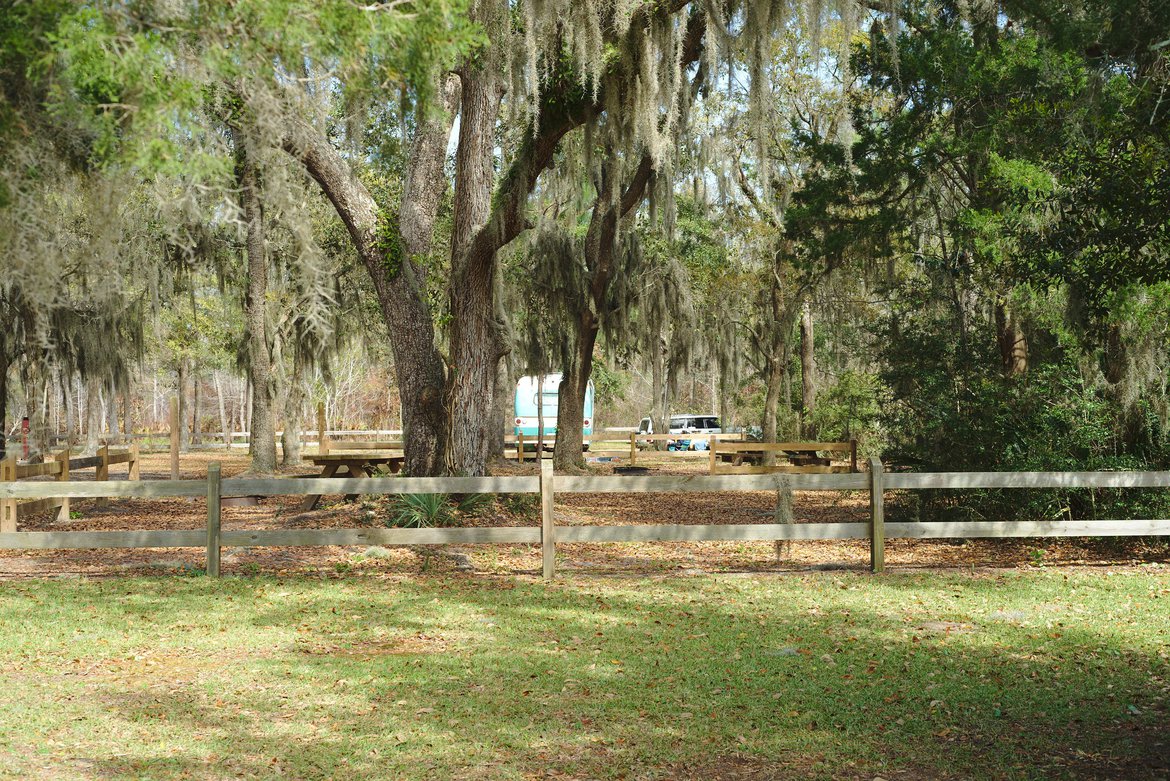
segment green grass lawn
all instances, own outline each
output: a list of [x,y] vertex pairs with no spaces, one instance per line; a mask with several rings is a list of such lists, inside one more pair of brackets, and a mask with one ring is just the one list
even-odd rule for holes
[[624,778],[628,779],[949,778],[1165,778],[1170,769],[1167,698],[1170,694],[1170,568],[1152,566],[1120,572],[1082,569],[880,576],[844,573],[759,578],[569,579],[555,583],[442,576],[395,579],[355,572],[338,579],[168,578],[6,583],[0,591],[0,778],[306,778],[419,779]]

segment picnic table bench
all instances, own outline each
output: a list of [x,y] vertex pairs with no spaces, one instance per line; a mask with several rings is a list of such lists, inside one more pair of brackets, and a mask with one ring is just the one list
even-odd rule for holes
[[[322,468],[319,478],[347,477],[362,478],[371,478],[372,469],[379,466],[387,466],[391,473],[399,473],[405,460],[404,454],[374,453],[332,453],[309,456],[307,460]],[[302,512],[314,510],[321,498],[321,494],[306,496],[300,508]],[[346,499],[352,499],[355,495],[346,495]],[[346,472],[339,474],[344,467]]]
[[[782,443],[712,442],[710,457],[710,474],[755,474],[775,472],[857,472],[856,440],[844,442],[790,442]],[[762,465],[767,453],[774,453],[787,459],[788,463],[771,466]],[[820,456],[822,452],[831,454],[840,453],[849,460],[849,466],[833,466],[831,456]]]

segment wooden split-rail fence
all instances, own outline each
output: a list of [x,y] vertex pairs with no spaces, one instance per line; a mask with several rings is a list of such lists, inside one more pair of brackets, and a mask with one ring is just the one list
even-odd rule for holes
[[[33,502],[19,503],[13,498],[0,498],[0,533],[15,532],[21,517],[57,508],[57,520],[68,520],[70,513],[70,497],[63,485],[76,485],[69,481],[72,472],[85,469],[95,469],[95,482],[109,481],[110,465],[128,464],[128,480],[140,480],[140,460],[138,444],[134,443],[124,451],[112,453],[107,445],[102,445],[95,456],[72,458],[69,449],[51,455],[50,459],[40,463],[20,463],[14,454],[0,461],[0,483],[13,483],[21,479],[46,476],[55,477],[54,483],[37,483],[43,494]],[[45,486],[61,486],[61,491],[50,488],[46,493]]]
[[[206,547],[206,573],[219,575],[221,546],[441,545],[446,544],[534,544],[542,546],[543,576],[553,577],[557,544],[575,543],[675,541],[770,541],[868,539],[872,571],[884,571],[887,538],[946,538],[1170,535],[1170,520],[1045,520],[1041,521],[885,522],[884,505],[885,492],[935,489],[1170,488],[1170,472],[1032,472],[886,473],[878,459],[870,459],[868,472],[851,473],[660,476],[555,476],[550,462],[544,462],[539,476],[489,477],[318,479],[222,479],[218,462],[210,465],[207,480],[112,481],[102,482],[0,482],[0,501],[13,502],[20,499],[121,497],[136,498],[203,497],[207,502],[206,529],[187,530],[0,532],[0,548],[21,549]],[[301,496],[313,494],[423,494],[428,493],[539,494],[541,525],[481,528],[221,529],[221,499],[233,496]],[[791,524],[656,524],[605,526],[557,524],[554,510],[555,495],[569,493],[676,493],[785,490],[814,491],[863,491],[869,494],[869,518],[862,522]]]

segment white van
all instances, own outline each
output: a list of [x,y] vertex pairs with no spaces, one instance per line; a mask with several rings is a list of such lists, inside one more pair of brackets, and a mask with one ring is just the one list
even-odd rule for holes
[[[714,415],[686,414],[677,414],[670,417],[669,434],[691,434],[695,433],[708,434],[715,434],[722,433],[718,416]],[[645,417],[640,422],[637,434],[655,434],[653,418]]]

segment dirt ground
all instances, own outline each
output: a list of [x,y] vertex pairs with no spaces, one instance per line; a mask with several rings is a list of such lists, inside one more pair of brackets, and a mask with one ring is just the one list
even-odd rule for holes
[[[559,573],[619,575],[784,572],[824,569],[864,569],[868,563],[868,541],[798,541],[781,553],[769,542],[564,544],[557,547]],[[465,545],[436,549],[351,546],[224,548],[221,569],[226,574],[343,573],[359,567],[402,573],[454,568],[473,573],[508,575],[538,575],[541,565],[539,545]],[[1047,538],[998,540],[888,540],[885,557],[889,569],[1131,565],[1146,562],[1170,562],[1170,544],[1141,538],[1126,539]],[[776,499],[772,491],[656,494],[569,494],[558,496],[555,511],[558,525],[770,523]],[[198,573],[204,565],[201,548],[34,551],[0,550],[0,578],[101,576],[160,573]],[[58,523],[53,512],[21,520],[20,531],[176,530],[205,528],[206,510],[204,501],[111,499],[103,507],[90,500],[73,500],[70,520]],[[350,503],[338,496],[325,498],[316,511],[299,512],[300,497],[265,497],[257,507],[224,507],[223,529],[382,527],[389,513],[385,497],[366,497]],[[796,492],[794,510],[797,523],[867,521],[869,500],[864,492]],[[503,498],[463,519],[465,526],[539,525],[537,496]],[[209,462],[220,461],[225,478],[245,472],[248,458],[241,454],[203,451],[182,456],[181,474],[184,479],[205,478]],[[704,455],[639,455],[639,463],[651,466],[651,474],[697,474],[707,469]],[[169,478],[169,455],[145,454],[141,477],[146,480]],[[504,474],[537,474],[535,464],[508,465],[495,471]],[[590,470],[605,475],[614,471],[611,463],[593,463]],[[306,475],[316,470],[310,465],[284,470],[291,475]],[[111,479],[126,479],[125,466],[112,467]],[[92,479],[92,470],[76,470],[71,479]]]

